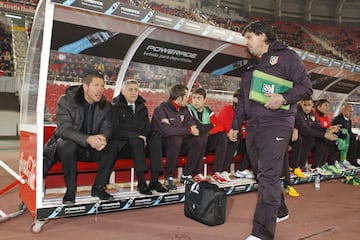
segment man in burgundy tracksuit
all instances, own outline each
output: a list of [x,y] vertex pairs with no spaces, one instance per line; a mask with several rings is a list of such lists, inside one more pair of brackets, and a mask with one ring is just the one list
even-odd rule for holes
[[[244,120],[248,120],[246,146],[254,172],[258,182],[258,198],[253,220],[253,227],[251,235],[246,240],[274,239],[276,222],[288,217],[286,206],[284,202],[280,181],[284,160],[284,156],[290,140],[294,125],[296,110],[296,104],[304,95],[310,96],[312,93],[311,82],[302,61],[296,53],[280,42],[276,41],[276,37],[271,28],[261,22],[257,21],[246,26],[242,32],[246,40],[246,45],[252,57],[244,68],[244,72],[242,76],[239,99],[230,133],[230,139],[236,140],[239,129]],[[289,80],[293,82],[293,88],[283,93],[265,93],[269,98],[267,103],[263,104],[248,99],[254,70],[258,70],[274,76]],[[290,104],[290,110],[284,110],[279,108],[284,104]]]
[[206,135],[201,134],[196,124],[196,120],[191,114],[187,106],[188,89],[179,83],[171,87],[168,100],[155,108],[152,119],[151,124],[152,137],[153,141],[160,140],[166,155],[166,173],[165,186],[170,190],[175,190],[178,188],[174,183],[176,164],[178,157],[186,154],[188,159],[184,169],[184,175],[189,176],[193,176],[196,181],[200,173],[201,177],[199,180],[204,180],[202,175],[200,172],[202,167],[202,158],[204,154],[206,143]]

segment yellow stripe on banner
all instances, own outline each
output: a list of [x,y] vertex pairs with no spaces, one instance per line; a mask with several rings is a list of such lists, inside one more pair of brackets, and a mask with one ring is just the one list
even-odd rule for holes
[[12,28],[13,30],[18,31],[25,31],[25,27],[17,26],[15,24]]

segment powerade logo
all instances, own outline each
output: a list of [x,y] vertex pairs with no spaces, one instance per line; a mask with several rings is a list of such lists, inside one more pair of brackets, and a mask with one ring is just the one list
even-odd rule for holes
[[169,48],[160,47],[160,46],[149,45],[146,47],[146,51],[151,51],[157,53],[159,53],[163,54],[164,53],[168,55],[172,55],[182,57],[190,58],[194,59],[196,58],[198,54],[190,52],[188,52],[180,50]]

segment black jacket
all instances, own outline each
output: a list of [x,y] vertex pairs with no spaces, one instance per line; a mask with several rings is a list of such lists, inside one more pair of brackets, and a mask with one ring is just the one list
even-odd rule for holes
[[[59,99],[58,106],[56,114],[56,123],[57,121],[56,135],[57,137],[66,140],[71,140],[81,146],[86,147],[87,145],[86,140],[88,135],[80,131],[82,127],[84,120],[84,105],[85,99],[82,85],[80,86],[73,86],[67,89],[64,95]],[[99,103],[93,103],[96,104],[93,117],[93,122],[91,131],[93,135],[100,134],[104,134],[108,141],[112,136],[111,111],[111,105],[103,95]]]
[[135,103],[136,109],[135,114],[126,101],[124,95],[120,93],[114,100],[112,115],[112,119],[114,131],[114,138],[122,141],[137,138],[142,135],[149,138],[150,132],[150,126],[149,119],[148,110],[144,103],[145,103],[145,99],[139,95]]
[[[352,120],[350,119],[346,120],[343,114],[341,113],[336,116],[335,116],[331,122],[331,125],[336,125],[340,124],[343,126],[340,128],[344,128],[347,129],[350,136],[351,141],[355,141],[357,136],[357,134],[353,133],[352,130]],[[343,139],[347,137],[340,132],[342,131],[339,131],[338,136]]]
[[298,130],[300,135],[304,137],[323,138],[326,130],[321,130],[314,127],[314,124],[315,126],[317,120],[312,110],[309,114],[304,113],[300,105],[298,105],[297,112],[295,120],[295,126]]

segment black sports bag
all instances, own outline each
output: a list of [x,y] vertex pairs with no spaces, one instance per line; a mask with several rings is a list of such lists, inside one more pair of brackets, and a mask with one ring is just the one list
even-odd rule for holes
[[214,184],[204,181],[198,183],[191,179],[185,181],[185,195],[184,212],[185,216],[205,224],[209,226],[213,226],[222,224],[225,222],[226,208],[227,197],[225,191]]

